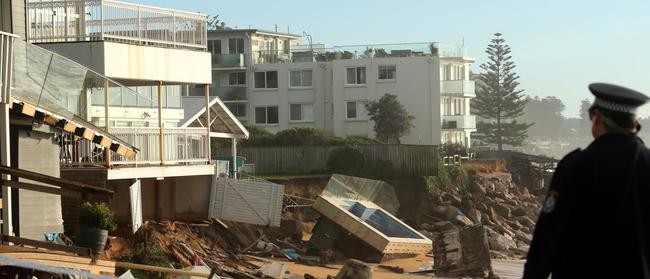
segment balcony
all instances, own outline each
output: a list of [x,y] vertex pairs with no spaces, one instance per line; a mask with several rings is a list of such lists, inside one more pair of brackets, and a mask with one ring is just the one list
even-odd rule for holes
[[230,69],[234,68],[241,69],[246,67],[247,65],[245,57],[245,54],[213,54],[212,57],[212,69],[221,69],[226,68]]
[[27,4],[28,42],[35,43],[70,42],[89,41],[114,41],[134,44],[178,48],[207,50],[207,15],[107,0],[58,0],[37,2],[29,0]]
[[60,142],[61,150],[61,167],[72,167],[82,165],[124,165],[140,166],[145,165],[158,165],[191,164],[204,163],[208,161],[207,138],[207,128],[164,128],[162,137],[163,141],[162,150],[160,143],[160,129],[149,127],[115,127],[109,129],[112,134],[140,149],[134,158],[128,158],[120,156],[112,155],[109,163],[105,159],[105,154],[99,146],[90,141],[76,140],[75,135],[64,135]]
[[457,97],[469,97],[471,98],[476,97],[475,92],[475,82],[471,80],[441,80],[441,94],[445,95]]
[[227,102],[248,101],[246,87],[214,87],[210,89],[210,95],[215,95],[219,97],[222,101]]
[[476,115],[457,115],[451,116],[447,115],[443,115],[442,118],[443,122],[442,123],[442,129],[448,130],[463,129],[469,129],[476,130]]

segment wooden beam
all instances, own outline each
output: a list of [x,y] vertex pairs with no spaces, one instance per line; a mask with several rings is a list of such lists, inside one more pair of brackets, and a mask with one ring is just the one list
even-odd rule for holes
[[165,268],[161,267],[138,264],[123,262],[115,262],[115,267],[126,269],[134,269],[148,271],[159,272],[176,275],[183,275],[197,277],[205,278],[209,278],[210,274],[206,273],[189,271],[185,270]]
[[50,176],[39,173],[29,171],[0,165],[0,173],[9,174],[9,175],[31,180],[39,182],[46,184],[77,191],[85,191],[94,192],[98,194],[113,195],[114,191],[104,188],[85,184],[78,182],[55,177]]
[[31,117],[34,117],[36,112],[36,107],[27,103],[24,103],[23,101],[22,108],[22,113]]
[[1,235],[2,242],[9,242],[20,245],[24,245],[51,250],[71,253],[83,256],[90,256],[92,251],[88,248],[79,247],[75,246],[62,245],[54,243],[34,240],[18,237],[5,235]]
[[169,184],[169,191],[168,195],[169,201],[169,217],[171,221],[175,221],[176,205],[176,189],[175,185],[176,183],[176,179]]
[[236,133],[236,130],[231,127],[228,123],[228,122],[224,120],[222,116],[218,113],[215,113],[216,117],[220,120],[229,131],[234,134]]
[[0,185],[15,188],[29,190],[43,193],[47,193],[62,196],[77,198],[82,198],[83,196],[81,192],[72,191],[68,189],[64,189],[48,186],[38,184],[9,180],[0,180]]
[[69,133],[74,134],[75,130],[76,132],[77,125],[76,125],[71,122],[67,122],[64,127],[63,130]]

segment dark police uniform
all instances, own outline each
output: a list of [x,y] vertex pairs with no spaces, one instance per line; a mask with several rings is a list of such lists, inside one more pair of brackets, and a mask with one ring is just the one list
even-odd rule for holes
[[[538,220],[525,266],[524,278],[547,278],[551,273],[554,278],[646,278],[650,259],[650,151],[636,135],[621,133],[608,133],[597,138],[584,150],[576,150],[565,156],[558,164]],[[648,101],[648,97],[630,89],[607,84],[592,84],[589,88],[596,97],[594,105],[597,109],[634,114],[636,108]]]

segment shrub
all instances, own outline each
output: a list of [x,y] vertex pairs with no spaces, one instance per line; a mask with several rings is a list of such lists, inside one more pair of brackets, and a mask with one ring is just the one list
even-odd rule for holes
[[329,145],[356,145],[377,144],[381,144],[381,142],[375,139],[367,138],[369,137],[357,136],[349,136],[345,137],[335,137],[330,140]]
[[281,146],[313,146],[326,145],[330,141],[331,137],[326,133],[318,129],[312,128],[293,127],[295,128],[286,129],[279,132],[275,135],[275,144]]
[[430,193],[435,195],[437,191],[448,191],[454,188],[458,189],[461,193],[467,192],[469,185],[469,176],[466,169],[462,165],[458,165],[444,166],[442,162],[439,159],[439,168],[437,176],[430,176],[426,178],[428,188]]
[[242,146],[258,147],[269,146],[275,146],[275,136],[271,133],[261,127],[255,126],[247,126],[245,127],[249,132],[249,139],[241,141]]
[[327,164],[328,170],[334,173],[344,174],[349,175],[358,175],[361,171],[362,168],[365,163],[365,157],[361,150],[357,146],[353,145],[347,145],[333,150],[328,159]]
[[327,165],[329,172],[373,179],[385,180],[393,177],[395,173],[393,165],[390,161],[383,160],[373,161],[368,159],[366,155],[362,152],[358,146],[348,144],[340,148],[333,150],[328,159]]
[[116,226],[113,214],[111,210],[106,203],[96,203],[84,202],[81,206],[79,214],[79,218],[80,224],[85,226],[89,228],[93,228],[111,231],[115,230]]
[[[163,267],[168,268],[172,267],[172,263],[168,256],[166,255],[153,245],[148,245],[145,251],[145,246],[142,244],[138,244],[135,254],[132,256],[123,257],[119,259],[120,261],[153,266]],[[169,274],[165,273],[146,271],[131,269],[132,275],[136,278],[145,278],[164,279],[171,278]],[[126,272],[126,270],[121,270],[118,272]]]

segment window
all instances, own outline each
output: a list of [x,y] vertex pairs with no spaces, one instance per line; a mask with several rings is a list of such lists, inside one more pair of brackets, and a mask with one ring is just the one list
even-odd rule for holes
[[290,104],[290,120],[293,121],[313,121],[313,105],[311,104]]
[[226,104],[227,108],[232,112],[234,116],[239,117],[245,117],[246,115],[246,105],[244,104]]
[[255,123],[258,124],[277,124],[278,122],[278,107],[276,106],[267,106],[265,107],[256,107],[255,110]]
[[246,72],[236,72],[232,73],[229,73],[229,85],[245,85],[246,83]]
[[367,111],[365,106],[366,102],[364,101],[351,101],[346,103],[347,110],[346,111],[346,118],[349,119],[366,119],[367,117]]
[[379,66],[378,69],[378,79],[381,80],[395,80],[396,72],[396,68],[395,64],[390,66]]
[[290,76],[289,74],[290,82],[290,87],[312,87],[312,70],[293,70],[295,71],[290,71]]
[[232,54],[240,54],[244,53],[244,39],[242,38],[230,38],[228,44],[229,42],[229,53]]
[[277,71],[267,71],[265,72],[255,72],[255,88],[276,88],[278,87],[277,76]]
[[346,84],[352,85],[353,84],[365,84],[366,82],[366,68],[364,67],[355,67],[351,68],[347,68],[346,71]]
[[215,39],[217,40],[208,40],[207,45],[208,51],[212,53],[213,55],[216,54],[221,54],[221,40],[219,39]]

